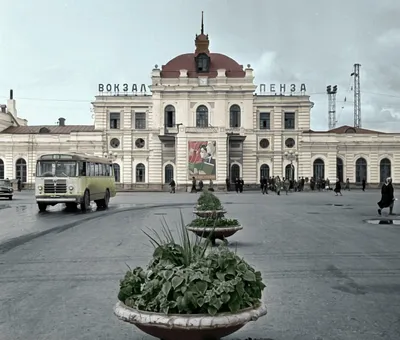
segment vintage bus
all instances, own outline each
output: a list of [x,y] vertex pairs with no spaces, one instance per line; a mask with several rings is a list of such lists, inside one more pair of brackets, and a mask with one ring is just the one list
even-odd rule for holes
[[83,212],[89,209],[91,200],[95,202],[98,208],[106,209],[108,207],[110,198],[115,197],[116,193],[115,181],[112,161],[105,158],[92,156],[84,154],[72,153],[70,154],[50,154],[42,155],[37,161],[35,180],[35,194],[38,207],[41,212],[45,211],[48,205],[54,206],[59,203],[64,203],[70,208],[75,208],[79,204]]

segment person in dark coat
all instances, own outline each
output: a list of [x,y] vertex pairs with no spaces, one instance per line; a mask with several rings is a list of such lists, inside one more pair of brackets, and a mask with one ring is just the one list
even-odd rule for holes
[[334,192],[335,192],[335,196],[338,196],[339,193],[341,197],[342,196],[341,189],[341,184],[339,179],[337,178],[336,180]]
[[243,192],[244,184],[244,180],[241,178],[240,177],[239,184],[239,192],[241,193]]
[[378,212],[380,216],[382,212],[382,209],[387,208],[389,208],[389,215],[394,215],[393,212],[394,200],[395,202],[394,193],[394,189],[392,184],[392,180],[389,176],[383,185],[381,189],[381,200],[377,203],[379,207]]
[[20,193],[22,190],[22,182],[20,178],[18,178],[17,183],[17,188]]
[[240,183],[240,182],[239,178],[236,178],[235,181],[235,189],[237,193],[239,193]]
[[260,185],[262,194],[268,194],[268,182],[267,178],[263,177],[262,177],[260,181]]
[[192,180],[191,194],[192,193],[196,193],[197,191],[196,185],[197,185],[196,179],[193,175]]
[[170,193],[175,193],[176,188],[176,184],[174,180],[175,179],[172,179],[169,185],[170,185]]
[[229,192],[230,190],[230,179],[228,178],[227,177],[225,183],[226,181],[226,191]]

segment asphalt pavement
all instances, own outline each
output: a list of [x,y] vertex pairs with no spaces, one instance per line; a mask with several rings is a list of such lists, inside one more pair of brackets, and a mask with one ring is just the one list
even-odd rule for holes
[[[336,197],[331,192],[311,193],[296,193],[278,196],[271,194],[264,196],[257,192],[233,193],[217,193],[228,211],[227,217],[239,219],[245,228],[230,238],[230,246],[261,271],[267,287],[263,296],[270,312],[267,316],[225,339],[300,340],[359,340],[400,339],[400,226],[396,224],[367,224],[364,220],[377,219],[378,191],[346,191],[343,197]],[[162,217],[166,219],[171,228],[176,228],[182,210],[186,222],[190,221],[197,194],[181,193],[120,193],[111,203],[108,211],[70,212],[57,206],[44,213],[38,213],[32,192],[21,192],[11,201],[0,201],[0,340],[32,340],[155,339],[145,335],[132,326],[118,321],[112,311],[118,291],[120,281],[128,266],[146,265],[153,251],[143,231],[149,228],[160,230]]]

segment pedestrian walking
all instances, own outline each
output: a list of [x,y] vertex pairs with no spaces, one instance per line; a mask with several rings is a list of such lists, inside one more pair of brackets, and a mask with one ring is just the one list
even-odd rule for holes
[[176,184],[174,180],[175,179],[172,179],[169,185],[170,185],[170,193],[175,193]]
[[339,193],[341,197],[342,196],[341,189],[341,183],[339,178],[336,179],[336,180],[334,192],[335,192],[335,196],[338,196]]
[[239,193],[240,182],[238,177],[237,179],[236,177],[235,182],[235,189],[236,193]]
[[195,193],[197,192],[196,183],[197,185],[196,180],[196,179],[193,175],[192,180],[192,182],[191,193]]
[[227,177],[225,181],[226,185],[226,191],[229,192],[230,190],[230,179],[228,178]]
[[379,207],[378,212],[380,216],[382,212],[382,209],[387,208],[389,208],[389,215],[394,215],[393,213],[394,201],[395,201],[394,194],[394,189],[392,183],[392,178],[388,177],[383,185],[381,189],[381,200],[377,203]]
[[262,177],[260,181],[260,186],[262,194],[268,194],[268,182],[267,178],[263,177]]

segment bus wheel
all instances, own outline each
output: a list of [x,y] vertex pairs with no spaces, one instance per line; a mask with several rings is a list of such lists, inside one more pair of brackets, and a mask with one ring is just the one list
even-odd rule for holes
[[87,189],[84,194],[83,200],[82,201],[80,205],[81,205],[81,210],[83,211],[87,211],[89,209],[90,205],[90,195]]
[[109,190],[107,189],[106,191],[103,199],[95,201],[96,204],[98,209],[107,209],[109,204],[110,196]]
[[43,203],[38,203],[38,207],[40,212],[45,212],[47,208],[47,204]]

